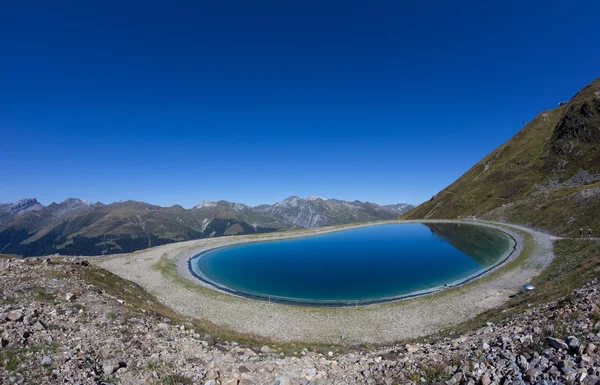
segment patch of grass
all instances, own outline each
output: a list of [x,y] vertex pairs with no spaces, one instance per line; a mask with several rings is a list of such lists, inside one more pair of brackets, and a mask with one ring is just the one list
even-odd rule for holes
[[449,380],[453,375],[444,372],[445,367],[451,365],[450,363],[446,364],[443,364],[435,362],[427,362],[421,365],[422,376],[426,381],[425,383],[429,384],[439,382],[443,382]]
[[71,275],[61,271],[52,271],[49,275],[50,278],[61,279],[67,279],[71,277]]
[[[190,290],[202,293],[203,295],[218,296],[223,296],[223,294],[194,283],[187,279],[179,275],[176,270],[176,266],[175,262],[167,258],[165,253],[159,260],[159,261],[152,266],[152,268],[160,272],[164,276],[177,285]],[[236,297],[230,297],[234,299]]]
[[160,384],[165,385],[192,385],[193,381],[189,378],[181,375],[176,374],[172,374],[165,377],[161,380]]
[[555,258],[551,265],[531,282],[538,288],[527,297],[534,298],[537,303],[550,301],[570,293],[592,279],[598,277],[598,270],[600,267],[600,242],[587,240],[560,240],[555,245]]
[[0,351],[0,366],[7,371],[12,372],[19,372],[19,366],[22,362],[21,357],[17,353],[7,350],[3,351]]
[[62,244],[55,246],[56,250],[62,250],[70,246],[74,243],[73,239],[68,239],[67,241]]
[[45,344],[33,345],[29,346],[25,351],[26,352],[39,353],[37,352],[51,353],[55,353],[58,349],[60,346],[57,342],[53,342],[49,344]]
[[41,289],[35,293],[34,298],[36,301],[45,302],[53,302],[57,298],[54,294],[46,292],[45,290]]

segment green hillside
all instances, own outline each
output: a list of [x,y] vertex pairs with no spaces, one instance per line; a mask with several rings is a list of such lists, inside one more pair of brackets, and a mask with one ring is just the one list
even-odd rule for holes
[[456,181],[428,201],[403,215],[401,219],[444,218],[474,218],[504,221],[523,224],[548,230],[561,235],[578,235],[579,228],[590,226],[600,232],[600,77],[581,90],[566,104],[552,110],[541,113],[507,142],[480,161]]

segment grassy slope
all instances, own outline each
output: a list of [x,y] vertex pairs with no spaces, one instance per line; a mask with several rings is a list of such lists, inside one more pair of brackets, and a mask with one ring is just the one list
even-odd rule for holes
[[599,78],[578,93],[567,105],[540,114],[512,138],[475,165],[456,181],[436,195],[432,200],[424,203],[401,217],[402,219],[475,217],[519,223],[546,229],[562,235],[571,235],[582,226],[600,229],[600,216],[592,214],[600,211],[600,184],[558,188],[555,184],[564,182],[582,170],[595,174],[600,170],[600,98],[594,94],[600,87]]

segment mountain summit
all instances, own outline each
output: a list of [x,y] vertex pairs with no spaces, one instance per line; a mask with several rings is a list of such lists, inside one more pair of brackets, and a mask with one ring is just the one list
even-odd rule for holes
[[600,77],[582,89],[569,101],[552,110],[541,112],[527,125],[513,137],[474,166],[456,181],[426,202],[404,215],[404,219],[437,218],[477,218],[523,224],[548,230],[561,235],[579,235],[579,228],[590,226],[600,233],[600,150]]

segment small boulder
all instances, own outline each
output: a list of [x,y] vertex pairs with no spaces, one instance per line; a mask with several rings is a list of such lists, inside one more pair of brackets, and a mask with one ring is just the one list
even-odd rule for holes
[[205,336],[204,334],[204,339],[203,339],[207,344],[209,346],[214,346],[216,342],[214,337],[212,335],[208,334],[206,334]]
[[588,344],[585,349],[585,353],[589,355],[595,352],[596,348],[596,346],[592,343],[588,343]]
[[41,365],[44,366],[50,366],[52,362],[52,361],[51,357],[47,356],[44,356],[41,361]]
[[238,369],[239,372],[243,374],[244,373],[248,373],[251,371],[245,366],[240,366]]
[[290,378],[286,376],[282,376],[284,377],[279,377],[276,383],[279,383],[279,385],[292,385],[292,382]]
[[580,346],[580,342],[577,337],[573,336],[569,336],[566,340],[566,343],[571,350],[575,350],[576,349]]
[[104,361],[102,365],[102,369],[104,374],[108,375],[112,374],[118,370],[119,366],[114,361],[110,360],[106,361]]
[[486,374],[482,376],[481,380],[481,384],[484,385],[488,385],[492,382],[491,381],[490,377]]
[[600,378],[597,376],[593,375],[589,375],[585,377],[581,383],[584,385],[599,385],[600,383]]
[[73,293],[69,292],[67,292],[65,296],[66,301],[70,301],[69,302],[75,299],[75,295]]
[[49,327],[48,326],[44,321],[40,320],[39,320],[34,324],[33,328],[37,331],[45,330]]
[[547,338],[547,339],[549,343],[553,348],[557,349],[568,350],[569,346],[562,340],[550,337]]
[[269,347],[265,345],[266,346],[262,346],[260,350],[263,353],[267,353],[267,354],[272,352],[272,349]]
[[14,322],[18,322],[21,321],[23,319],[23,315],[22,311],[18,310],[12,310],[14,311],[10,311],[7,318],[9,318],[7,319]]

